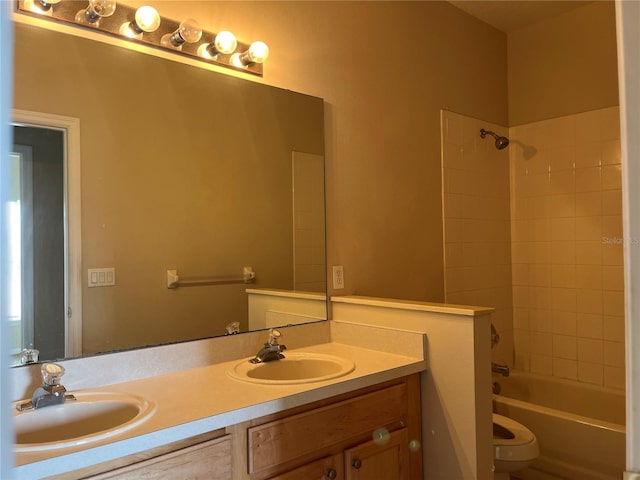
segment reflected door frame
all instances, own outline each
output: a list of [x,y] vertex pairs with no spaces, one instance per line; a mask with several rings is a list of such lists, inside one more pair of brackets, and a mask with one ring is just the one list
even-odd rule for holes
[[82,256],[81,243],[81,192],[80,151],[80,122],[78,118],[14,109],[12,113],[13,124],[59,130],[64,133],[64,186],[65,276],[65,357],[79,357],[82,353],[82,286],[81,263]]

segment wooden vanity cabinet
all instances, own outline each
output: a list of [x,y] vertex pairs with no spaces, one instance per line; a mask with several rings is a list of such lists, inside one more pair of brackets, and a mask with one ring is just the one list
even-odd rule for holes
[[236,445],[246,442],[248,453],[243,465],[234,464],[234,480],[410,480],[422,478],[422,453],[419,447],[411,451],[410,445],[421,445],[419,375],[414,375],[285,412],[254,420],[235,427],[233,434]]
[[75,480],[80,479],[103,480],[111,479],[124,480],[323,480],[413,480],[422,479],[422,454],[420,446],[411,450],[410,445],[421,445],[420,376],[415,374],[235,425],[136,454],[53,477],[57,480]]

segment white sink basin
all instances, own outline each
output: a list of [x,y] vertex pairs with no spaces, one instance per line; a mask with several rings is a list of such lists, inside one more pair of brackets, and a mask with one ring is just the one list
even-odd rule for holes
[[16,432],[14,452],[29,452],[77,446],[100,440],[121,433],[141,424],[155,412],[155,404],[139,397],[105,392],[72,392],[77,400],[67,400],[64,404],[44,407],[38,409],[19,412],[14,407],[14,424]]
[[355,369],[355,364],[350,360],[330,355],[304,352],[285,352],[285,358],[280,360],[257,364],[253,364],[246,360],[241,361],[227,372],[233,378],[243,381],[260,384],[279,385],[308,383],[324,381],[346,375]]

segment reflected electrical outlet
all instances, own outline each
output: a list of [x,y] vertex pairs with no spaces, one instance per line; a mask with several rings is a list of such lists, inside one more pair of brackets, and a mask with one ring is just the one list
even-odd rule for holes
[[343,266],[333,266],[333,288],[336,289],[343,289],[344,287],[344,277]]

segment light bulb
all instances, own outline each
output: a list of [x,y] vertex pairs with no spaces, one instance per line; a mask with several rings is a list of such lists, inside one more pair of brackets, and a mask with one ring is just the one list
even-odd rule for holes
[[239,54],[238,61],[244,66],[249,65],[255,63],[264,63],[269,55],[269,48],[264,42],[258,41],[251,44],[249,48],[246,52]]
[[143,6],[138,8],[135,15],[135,23],[139,28],[141,30],[148,33],[152,32],[158,29],[161,20],[159,14],[156,9],[150,6]]
[[158,29],[161,22],[161,19],[159,14],[155,8],[148,6],[142,6],[136,10],[135,16],[133,21],[123,23],[120,28],[120,33],[131,38],[141,38],[144,32],[151,33]]
[[62,0],[30,0],[25,2],[25,8],[35,13],[42,14],[50,14],[53,5],[58,3]]
[[235,36],[232,32],[226,31],[220,31],[216,36],[214,42],[215,49],[219,52],[225,54],[231,54],[236,49],[237,45],[237,40]]
[[97,26],[101,18],[112,16],[116,9],[116,0],[89,0],[89,4],[87,8],[78,12],[75,18],[76,22],[81,23],[89,24]]
[[213,43],[204,44],[199,47],[197,53],[201,57],[209,59],[214,58],[219,54],[231,54],[237,48],[237,41],[235,35],[228,31],[222,31],[217,34]]
[[187,19],[180,23],[179,28],[172,33],[164,35],[161,40],[161,45],[177,49],[181,49],[184,43],[195,43],[199,41],[202,35],[202,29],[196,20],[192,19]]

